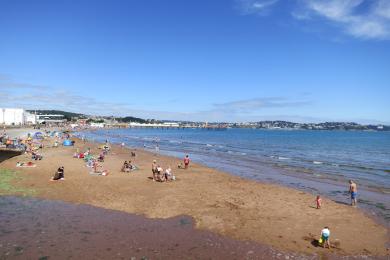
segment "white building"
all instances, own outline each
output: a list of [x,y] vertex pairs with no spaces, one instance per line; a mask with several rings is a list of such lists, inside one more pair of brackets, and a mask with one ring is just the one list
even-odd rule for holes
[[25,112],[24,115],[24,123],[30,125],[35,125],[37,120],[36,119],[36,115],[28,112]]
[[131,127],[167,127],[178,127],[181,126],[177,123],[173,122],[165,122],[161,124],[155,123],[146,123],[130,122],[129,125]]
[[104,123],[99,123],[91,122],[90,125],[91,127],[100,128],[104,128],[106,124]]
[[65,120],[64,115],[48,114],[46,115],[36,115],[36,122],[40,124],[44,123],[46,124],[55,123],[53,124],[60,123],[64,123],[66,122],[66,118]]
[[20,108],[0,108],[0,124],[9,125],[24,125],[25,121],[25,110]]

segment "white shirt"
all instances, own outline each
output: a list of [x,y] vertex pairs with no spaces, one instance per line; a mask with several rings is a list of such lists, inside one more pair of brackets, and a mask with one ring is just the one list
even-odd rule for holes
[[329,237],[330,235],[330,230],[326,228],[325,228],[321,231],[321,235],[325,237]]

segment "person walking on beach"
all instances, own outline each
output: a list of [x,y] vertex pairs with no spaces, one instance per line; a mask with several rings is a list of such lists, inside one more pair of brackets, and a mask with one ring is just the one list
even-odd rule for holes
[[184,159],[184,169],[187,169],[189,165],[190,162],[189,155],[186,155]]
[[320,240],[322,240],[322,244],[324,249],[327,244],[329,249],[331,248],[330,243],[329,236],[330,238],[330,231],[328,227],[324,227],[324,228],[321,232],[321,236]]
[[159,144],[156,144],[155,149],[155,155],[157,156],[159,153]]
[[351,206],[356,206],[357,202],[357,187],[356,183],[355,183],[351,180],[349,180],[349,185],[350,183],[349,190],[349,191],[351,195]]

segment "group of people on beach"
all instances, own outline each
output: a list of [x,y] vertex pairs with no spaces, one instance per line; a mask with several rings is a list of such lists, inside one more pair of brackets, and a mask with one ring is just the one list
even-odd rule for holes
[[122,172],[130,172],[136,169],[135,165],[133,165],[131,160],[127,161],[125,161],[122,166],[121,171]]
[[[171,167],[169,166],[164,170],[157,162],[156,160],[153,160],[152,167],[152,177],[153,181],[165,182],[169,181],[176,180],[176,177],[173,175]],[[179,169],[188,169],[190,162],[190,160],[189,155],[186,155],[183,160],[183,163],[180,163],[178,166]]]
[[[318,241],[319,245],[321,245],[325,248],[327,245],[329,249],[331,248],[330,241],[330,230],[328,226],[325,226],[321,231],[320,239]],[[351,200],[351,206],[355,207],[357,204],[357,185],[353,180],[349,180],[349,192]],[[322,200],[320,195],[317,195],[316,200],[316,207],[317,209],[321,209],[322,205]]]
[[164,182],[166,182],[176,180],[176,177],[173,175],[171,167],[169,166],[164,170],[157,162],[156,160],[153,160],[152,166],[152,170],[153,178],[152,176],[153,181]]
[[[98,157],[92,157],[91,150],[89,147],[85,152],[80,153],[78,149],[74,154],[74,158],[79,158],[84,160],[89,168],[93,168],[93,172],[103,175],[107,175],[109,171],[98,169],[102,167],[98,162],[104,162],[106,156],[110,150],[107,139],[105,145],[101,147],[102,150]],[[170,164],[164,170],[156,160],[153,160],[152,167],[152,180],[158,182],[167,182],[177,180],[173,173]],[[41,160],[43,156],[38,153],[38,149],[43,149],[43,144],[35,144],[30,140],[26,140],[26,153],[31,154],[33,160]],[[331,232],[329,226],[325,226],[321,231],[320,238],[317,240],[320,246],[331,248],[330,237]],[[357,206],[357,184],[353,181],[349,179],[349,191],[351,202],[351,206]],[[54,174],[50,181],[65,180],[64,173],[64,166],[60,166]],[[120,170],[125,173],[133,171],[136,167],[131,160],[124,162]],[[189,155],[185,155],[182,162],[178,164],[177,168],[182,169],[189,169],[190,161]],[[323,201],[320,195],[316,195],[315,201],[316,209],[323,209]],[[0,138],[0,143],[7,137],[4,133]],[[136,156],[134,151],[132,151],[130,156],[134,157]],[[124,149],[124,143],[122,143],[120,148]],[[56,139],[56,144],[53,146],[57,147],[58,143]],[[159,152],[156,149],[156,154]]]

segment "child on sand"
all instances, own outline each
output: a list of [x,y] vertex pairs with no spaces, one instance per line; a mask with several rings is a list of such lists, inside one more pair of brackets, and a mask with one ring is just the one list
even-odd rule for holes
[[321,195],[317,195],[316,200],[316,208],[319,209],[320,209],[322,204],[322,200],[320,196]]
[[330,238],[330,231],[328,227],[324,227],[324,228],[321,232],[321,237],[319,242],[322,243],[322,244],[325,249],[325,245],[328,245],[329,250],[331,248],[330,243],[329,236]]
[[189,155],[186,155],[184,159],[184,169],[187,169],[189,165],[190,162]]

